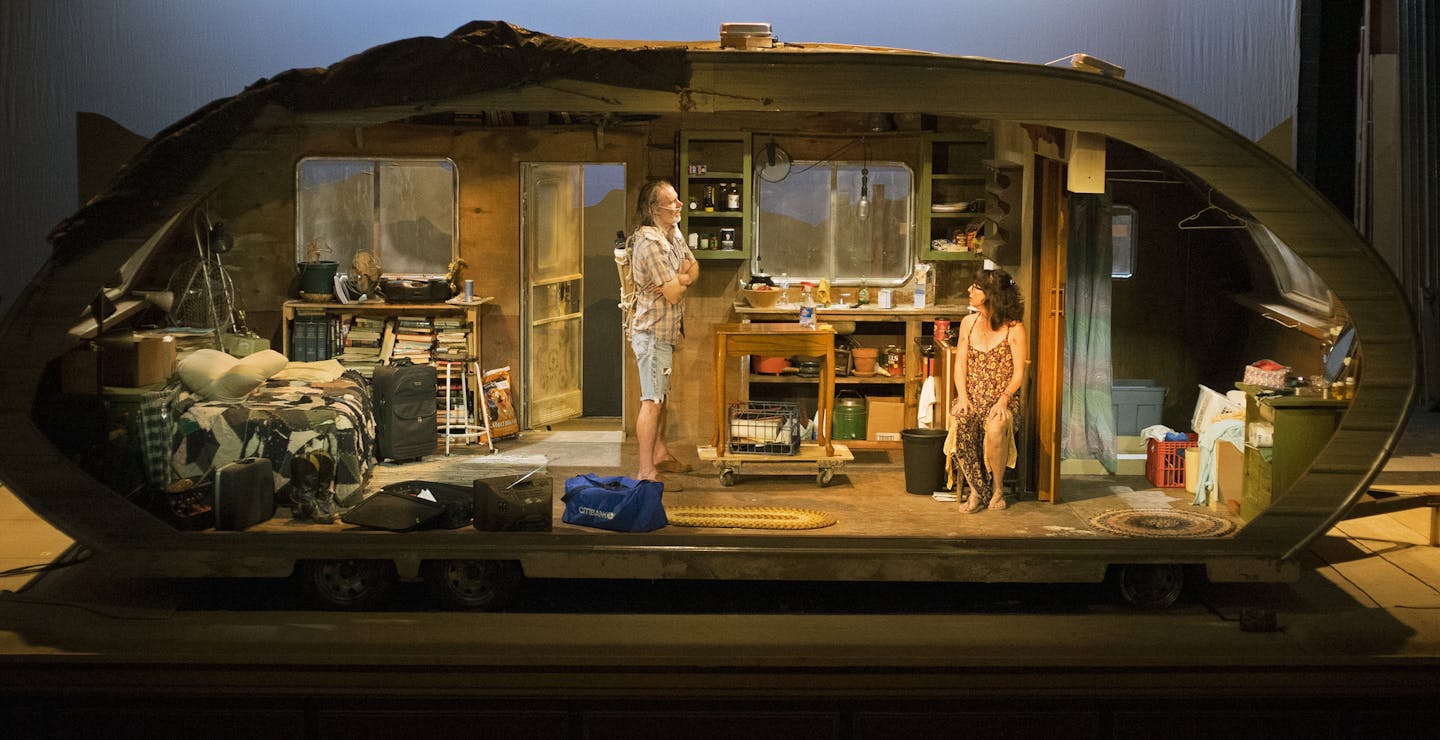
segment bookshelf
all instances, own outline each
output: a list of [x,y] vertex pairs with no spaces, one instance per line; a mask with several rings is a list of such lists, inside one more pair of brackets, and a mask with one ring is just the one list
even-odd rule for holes
[[[310,361],[334,358],[345,362],[335,351],[341,343],[340,326],[362,327],[366,333],[379,327],[381,343],[372,359],[364,352],[358,360],[353,355],[346,367],[357,367],[364,375],[364,365],[374,366],[389,360],[395,346],[400,345],[397,335],[413,335],[415,343],[425,343],[419,338],[430,335],[427,361],[452,361],[471,365],[483,373],[480,313],[482,306],[493,301],[493,297],[476,297],[470,301],[412,304],[373,302],[353,303],[313,302],[298,300],[286,301],[282,306],[282,353],[297,361]],[[467,387],[469,397],[466,412],[478,412],[485,401],[482,381],[478,378]],[[445,409],[446,388],[437,392],[437,409]],[[438,374],[443,377],[445,367],[437,365]],[[316,342],[327,351],[316,351]]]

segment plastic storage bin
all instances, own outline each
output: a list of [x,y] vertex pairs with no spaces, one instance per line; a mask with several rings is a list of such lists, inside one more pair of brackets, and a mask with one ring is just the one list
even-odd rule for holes
[[1116,434],[1122,436],[1137,436],[1147,427],[1160,424],[1162,411],[1167,388],[1156,386],[1152,379],[1116,379],[1112,386],[1112,404],[1114,409]]

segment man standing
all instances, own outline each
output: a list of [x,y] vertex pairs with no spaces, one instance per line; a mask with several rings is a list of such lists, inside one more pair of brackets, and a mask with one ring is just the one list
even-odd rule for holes
[[682,206],[673,185],[663,180],[646,182],[637,197],[635,220],[640,225],[632,237],[631,273],[636,293],[631,326],[631,343],[638,365],[641,403],[636,425],[639,450],[638,478],[662,481],[666,490],[680,490],[678,483],[662,478],[659,472],[687,472],[690,467],[672,456],[663,437],[675,347],[683,335],[684,293],[699,277],[698,264],[678,229]]

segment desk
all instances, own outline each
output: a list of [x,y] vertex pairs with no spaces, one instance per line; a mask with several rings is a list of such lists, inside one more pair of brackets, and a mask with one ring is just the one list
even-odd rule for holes
[[715,329],[714,361],[715,373],[715,418],[712,443],[717,451],[722,449],[728,417],[725,396],[726,364],[731,357],[747,355],[789,356],[793,355],[824,356],[824,362],[820,370],[817,412],[817,439],[827,457],[833,456],[834,450],[830,437],[831,414],[834,392],[834,328],[827,324],[819,324],[813,329],[790,323],[761,324],[718,324]]

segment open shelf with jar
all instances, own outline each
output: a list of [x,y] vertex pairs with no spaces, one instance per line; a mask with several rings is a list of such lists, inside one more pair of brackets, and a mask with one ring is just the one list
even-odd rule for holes
[[[961,305],[928,306],[918,309],[907,305],[888,309],[872,308],[817,308],[817,322],[835,325],[853,324],[853,329],[837,337],[837,344],[846,343],[879,350],[878,364],[885,365],[887,349],[892,348],[904,354],[899,372],[888,377],[877,373],[869,376],[837,375],[834,380],[836,391],[854,390],[867,399],[887,399],[901,404],[902,428],[918,427],[919,402],[926,379],[932,372],[921,352],[921,345],[933,336],[935,321],[938,317],[956,324],[969,310]],[[740,363],[742,399],[794,400],[813,413],[814,386],[821,380],[816,376],[806,376],[792,369],[756,373],[748,356]],[[765,309],[736,306],[735,311],[744,322],[795,322],[797,307],[790,304]],[[900,440],[846,439],[841,441],[852,449],[901,449]],[[940,363],[935,363],[933,373],[944,378]],[[845,364],[837,358],[837,367]]]
[[752,240],[751,217],[753,198],[751,136],[746,132],[684,131],[679,134],[679,196],[684,207],[680,227],[697,259],[744,259],[750,257]]
[[979,260],[985,258],[979,247],[987,224],[987,170],[984,163],[992,155],[991,140],[986,132],[931,133],[923,139],[922,171],[919,184],[920,194],[916,201],[920,259],[925,260]]

